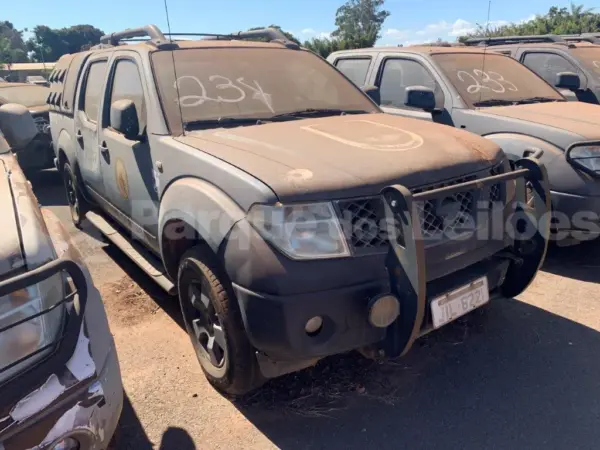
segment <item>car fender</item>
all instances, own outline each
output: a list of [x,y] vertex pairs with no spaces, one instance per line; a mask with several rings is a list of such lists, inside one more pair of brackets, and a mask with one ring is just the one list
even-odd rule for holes
[[550,187],[552,191],[568,193],[579,195],[600,195],[600,184],[594,180],[590,180],[589,177],[577,170],[567,162],[564,150],[546,141],[530,136],[513,133],[498,133],[483,136],[497,143],[503,149],[510,161],[515,161],[523,157],[527,151],[539,149],[543,150],[543,154],[539,159],[545,166],[548,172]]
[[74,142],[74,138],[67,130],[63,128],[60,132],[58,137],[54,145],[56,156],[60,160],[62,151],[67,160],[71,165],[76,164],[76,155]]
[[159,211],[159,242],[161,255],[166,262],[164,244],[169,232],[175,238],[193,238],[193,236],[178,236],[181,230],[165,228],[171,223],[182,221],[191,226],[199,238],[208,244],[212,251],[217,254],[222,243],[234,225],[246,216],[246,212],[230,197],[214,185],[202,179],[187,177],[176,180],[166,188],[161,199]]

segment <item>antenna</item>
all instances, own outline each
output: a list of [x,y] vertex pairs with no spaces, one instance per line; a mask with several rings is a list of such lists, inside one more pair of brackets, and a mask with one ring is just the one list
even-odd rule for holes
[[[179,110],[180,115],[181,125],[182,134],[185,135],[185,129],[183,119],[183,115],[180,98],[181,98],[179,85],[174,54],[174,49],[171,49],[172,62],[175,81],[175,86],[177,97],[177,102]],[[173,42],[170,23],[169,12],[168,7],[167,0],[164,0],[165,13],[166,13],[167,26],[169,33],[169,40],[171,43]]]
[[[487,38],[489,38],[489,26],[490,22],[491,6],[492,0],[489,0],[488,3],[487,19],[486,24],[486,31],[485,33]],[[485,63],[487,51],[487,46],[485,46],[483,54],[482,67],[481,71],[484,72],[485,70]],[[482,102],[481,101],[483,90],[480,90],[479,102]]]

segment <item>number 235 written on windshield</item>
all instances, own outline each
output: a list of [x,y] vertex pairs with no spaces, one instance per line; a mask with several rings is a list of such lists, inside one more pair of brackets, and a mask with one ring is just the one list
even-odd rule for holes
[[496,93],[504,93],[507,91],[517,92],[518,90],[517,86],[510,81],[505,79],[501,74],[493,71],[489,71],[485,72],[475,68],[472,73],[462,70],[457,72],[458,79],[464,83],[471,82],[474,82],[467,87],[467,93],[474,94],[479,92],[483,89],[490,90]]

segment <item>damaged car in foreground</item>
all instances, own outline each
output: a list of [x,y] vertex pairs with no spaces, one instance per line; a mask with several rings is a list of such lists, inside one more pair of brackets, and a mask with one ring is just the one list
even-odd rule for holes
[[21,105],[9,104],[0,107],[0,209],[3,214],[0,239],[0,450],[42,449],[79,450],[106,449],[118,423],[123,401],[122,383],[115,347],[99,292],[94,286],[90,275],[77,250],[71,246],[68,234],[59,221],[49,210],[41,210],[29,184],[12,153],[26,147],[38,131],[28,110]]

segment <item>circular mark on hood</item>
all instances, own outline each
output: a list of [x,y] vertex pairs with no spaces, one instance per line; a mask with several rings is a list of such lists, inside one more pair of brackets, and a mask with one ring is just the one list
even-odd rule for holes
[[286,175],[287,180],[293,183],[300,183],[309,180],[313,178],[313,172],[307,169],[296,169],[289,171]]
[[421,147],[424,143],[423,137],[416,133],[402,128],[386,124],[368,120],[349,120],[337,127],[330,126],[326,128],[322,125],[310,125],[301,128],[304,130],[353,147],[369,150],[373,150],[387,152],[395,152],[411,150]]

